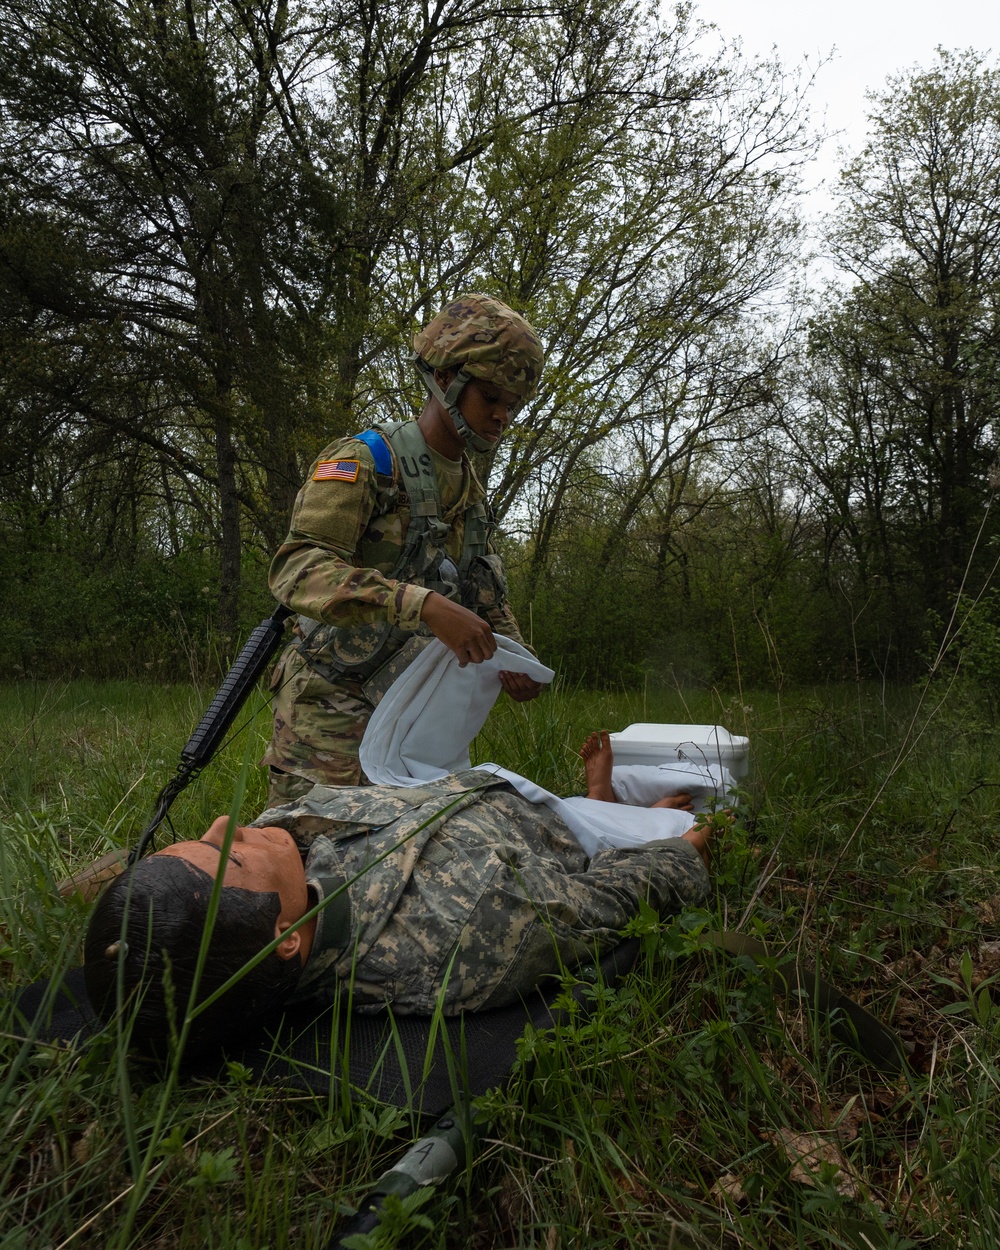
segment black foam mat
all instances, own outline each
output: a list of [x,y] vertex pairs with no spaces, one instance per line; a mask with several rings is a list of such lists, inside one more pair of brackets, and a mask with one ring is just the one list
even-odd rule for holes
[[[517,1043],[527,1024],[546,1028],[558,1018],[554,1003],[560,987],[554,981],[552,990],[535,992],[523,1002],[499,1010],[466,1013],[449,1019],[379,1013],[371,1014],[298,1006],[263,1024],[259,1035],[225,1057],[248,1066],[258,1081],[327,1093],[332,1079],[380,1101],[436,1117],[459,1097],[477,1096],[504,1081],[515,1059]],[[60,1040],[81,1044],[102,1030],[87,997],[81,969],[70,969],[58,984],[45,980],[26,987],[17,997],[17,1011],[23,1027],[42,1042]],[[598,965],[604,984],[612,984],[633,966],[640,942],[632,938],[605,955]],[[189,1066],[190,1075],[212,1078],[221,1073],[218,1058]]]

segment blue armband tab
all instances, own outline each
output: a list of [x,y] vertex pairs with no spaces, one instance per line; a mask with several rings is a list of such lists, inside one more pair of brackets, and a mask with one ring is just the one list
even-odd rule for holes
[[383,437],[375,429],[370,429],[353,436],[357,440],[366,444],[371,451],[377,473],[384,476],[392,476],[392,460],[390,451]]

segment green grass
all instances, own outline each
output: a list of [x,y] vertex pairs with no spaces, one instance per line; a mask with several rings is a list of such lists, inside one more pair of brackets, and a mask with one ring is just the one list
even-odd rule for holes
[[[996,727],[968,692],[938,693],[842,687],[788,693],[604,695],[561,689],[526,707],[503,701],[475,745],[474,758],[496,760],[566,794],[582,788],[577,749],[586,731],[640,720],[718,722],[752,738],[753,762],[734,835],[717,860],[717,895],[708,911],[661,926],[639,922],[645,948],[637,971],[615,989],[591,988],[591,1009],[544,1033],[527,1033],[512,1081],[482,1101],[486,1142],[471,1176],[398,1217],[386,1244],[488,1247],[862,1247],[876,1224],[881,1246],[992,1247],[1000,1243],[997,1155],[1000,1146],[1000,893],[996,877],[1000,784]],[[67,1247],[322,1247],[336,1217],[401,1150],[413,1126],[407,1114],[348,1098],[339,1085],[321,1100],[258,1087],[237,1067],[222,1084],[170,1083],[122,1057],[106,1038],[77,1051],[25,1042],[7,1017],[0,1025],[0,1250]],[[55,897],[54,881],[138,833],[211,691],[77,682],[0,686],[6,757],[0,775],[0,925],[5,984],[22,985],[77,961],[87,907]],[[739,927],[799,952],[914,1046],[913,1071],[887,1083],[797,1003],[775,998],[766,976],[728,957],[698,952],[689,934],[703,927]],[[194,836],[230,807],[244,759],[258,759],[269,730],[264,708],[174,808],[178,836]],[[265,779],[251,767],[241,813],[248,817],[263,807]],[[796,1167],[795,1154],[821,1153]]]

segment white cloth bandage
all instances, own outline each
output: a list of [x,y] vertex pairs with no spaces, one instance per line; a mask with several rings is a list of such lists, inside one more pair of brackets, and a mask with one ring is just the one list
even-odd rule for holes
[[[390,687],[373,713],[360,746],[360,763],[368,780],[375,784],[412,786],[470,768],[469,745],[481,729],[501,689],[500,671],[523,672],[541,683],[549,683],[555,675],[520,644],[496,634],[497,652],[490,660],[460,668],[456,656],[439,640],[432,641]],[[646,842],[683,835],[695,820],[690,813],[579,798],[562,799],[527,778],[491,763],[477,766],[507,780],[527,801],[546,805],[564,821],[589,856],[603,849],[637,846]]]
[[360,745],[360,762],[367,778],[375,784],[411,785],[470,768],[469,746],[484,724],[502,688],[499,676],[500,671],[522,672],[545,685],[554,679],[554,671],[541,664],[524,646],[502,636],[494,635],[498,650],[490,660],[460,667],[456,656],[441,641],[433,639],[387,690],[371,717]]

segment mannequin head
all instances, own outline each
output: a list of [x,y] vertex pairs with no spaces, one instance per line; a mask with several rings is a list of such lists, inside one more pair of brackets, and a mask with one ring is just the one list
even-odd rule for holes
[[215,877],[223,871],[223,885],[198,988],[198,1001],[204,1001],[272,940],[282,938],[277,947],[193,1021],[188,1044],[196,1050],[224,1044],[229,1037],[243,1033],[268,1011],[280,1006],[295,987],[311,946],[313,922],[289,932],[309,907],[305,876],[297,848],[286,830],[236,828],[228,857],[223,864],[222,847],[228,821],[220,817],[200,841],[176,844],[134,865],[109,885],[94,909],[85,940],[85,982],[96,1012],[109,1020],[119,1003],[119,978],[123,1006],[137,1005],[132,1028],[133,1045],[151,1054],[165,1055],[183,1020],[197,966]]

